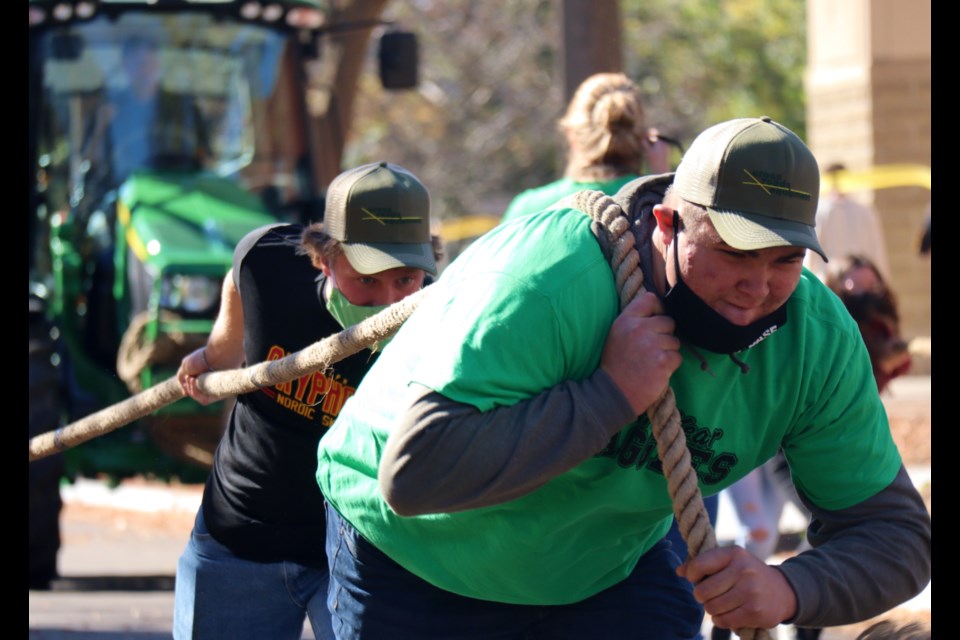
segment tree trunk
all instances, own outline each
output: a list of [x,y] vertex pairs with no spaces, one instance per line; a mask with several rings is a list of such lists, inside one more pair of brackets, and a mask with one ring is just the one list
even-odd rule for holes
[[581,82],[594,73],[623,71],[623,60],[621,46],[621,24],[618,0],[563,0],[561,14],[563,38],[561,59],[565,101],[568,102]]
[[322,50],[320,68],[313,70],[309,78],[308,107],[313,125],[311,139],[315,161],[313,169],[318,185],[325,189],[332,179],[341,172],[342,157],[350,131],[353,104],[357,91],[357,84],[367,56],[370,37],[388,0],[354,0],[330,16],[332,23],[345,27],[343,31],[335,31],[320,38]]

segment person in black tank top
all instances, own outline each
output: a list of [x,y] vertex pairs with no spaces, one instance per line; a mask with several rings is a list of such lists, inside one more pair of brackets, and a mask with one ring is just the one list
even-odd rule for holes
[[[324,500],[315,482],[317,444],[385,345],[377,344],[312,375],[238,396],[216,453],[190,540],[179,561],[175,587],[174,638],[300,638],[306,616],[317,639],[334,637],[326,604],[328,576],[325,541]],[[271,224],[250,232],[236,246],[232,268],[224,279],[219,313],[206,345],[185,357],[176,375],[185,392],[203,405],[216,400],[198,391],[196,377],[209,371],[231,369],[285,357],[362,320],[424,287],[429,275],[436,275],[440,243],[430,232],[428,191],[411,172],[383,161],[346,171],[335,179],[328,190],[323,224]]]

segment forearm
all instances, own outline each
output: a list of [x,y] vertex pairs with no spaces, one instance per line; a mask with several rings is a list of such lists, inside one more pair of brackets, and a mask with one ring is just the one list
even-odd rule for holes
[[202,393],[197,385],[197,377],[208,372],[236,368],[244,362],[243,339],[243,312],[239,294],[229,271],[223,282],[220,310],[205,345],[191,352],[183,358],[176,375],[178,381],[185,393],[202,404],[210,404],[215,398]]
[[787,560],[779,566],[797,595],[797,613],[790,622],[806,626],[832,626],[857,622],[880,614],[915,596],[928,584],[931,574],[931,527],[929,513],[905,471],[902,467],[892,484],[875,496],[849,509],[830,512],[819,509],[801,496],[813,515],[809,533],[814,548]]
[[221,295],[221,307],[204,348],[207,361],[213,369],[220,370],[236,368],[243,364],[244,360],[243,342],[244,332],[244,319],[242,303],[230,270],[223,281]]
[[388,504],[399,514],[408,516],[432,513],[461,511],[500,503],[517,498],[531,492],[600,451],[621,428],[636,417],[626,399],[606,373],[600,370],[581,382],[566,382],[512,406],[480,413],[474,406],[454,402],[435,392],[425,389],[415,397],[410,407],[389,437],[379,467],[380,488]]

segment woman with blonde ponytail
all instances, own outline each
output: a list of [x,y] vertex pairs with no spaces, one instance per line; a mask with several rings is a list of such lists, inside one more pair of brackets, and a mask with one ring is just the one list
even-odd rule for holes
[[656,130],[647,127],[638,87],[624,73],[598,73],[587,78],[577,89],[558,125],[565,138],[568,149],[568,159],[563,179],[526,191],[514,198],[503,217],[504,221],[518,216],[543,210],[565,196],[584,189],[599,190],[609,195],[616,193],[620,187],[644,173],[654,174],[669,172],[668,155],[670,146],[658,137]]

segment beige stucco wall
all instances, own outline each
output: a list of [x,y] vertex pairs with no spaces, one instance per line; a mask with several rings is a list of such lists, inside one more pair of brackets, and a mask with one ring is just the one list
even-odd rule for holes
[[[808,142],[822,166],[838,161],[855,170],[886,164],[912,163],[931,166],[931,0],[807,0],[808,24],[808,65],[805,80],[808,100],[807,121]],[[882,220],[892,271],[892,285],[900,300],[905,338],[929,338],[931,330],[931,259],[919,256],[916,243],[926,208],[930,201],[930,190],[913,186],[858,192],[853,196],[876,207]]]

